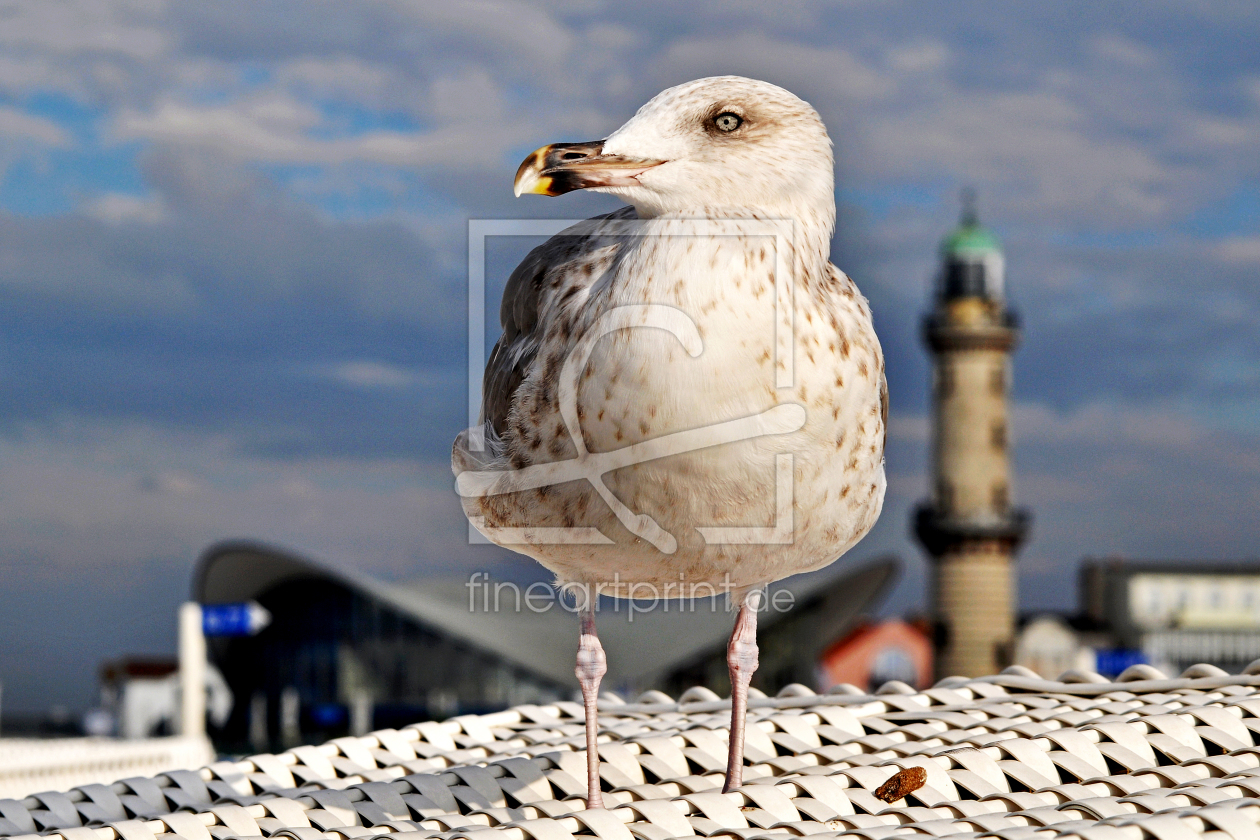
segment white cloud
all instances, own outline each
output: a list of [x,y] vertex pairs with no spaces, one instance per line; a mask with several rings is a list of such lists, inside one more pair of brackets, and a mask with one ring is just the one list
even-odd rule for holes
[[62,147],[70,145],[69,139],[63,130],[52,121],[25,113],[9,107],[0,106],[0,137],[21,142],[34,141],[45,146]]
[[1230,119],[1217,117],[1205,116],[1192,119],[1188,124],[1189,134],[1193,145],[1200,144],[1227,146],[1242,146],[1256,143],[1256,123],[1252,120]]
[[46,54],[33,55],[29,54],[10,54],[0,53],[0,89],[12,95],[21,95],[36,89],[53,90],[76,89],[78,74]]
[[1012,424],[1017,442],[1033,445],[1110,447],[1131,446],[1148,447],[1165,451],[1190,451],[1202,444],[1211,432],[1194,419],[1176,411],[1111,403],[1096,403],[1085,405],[1068,412],[1057,412],[1044,405],[1033,403],[1019,403],[1014,406]]
[[[1055,585],[1065,580],[1071,563],[1083,556],[1117,552],[1132,556],[1226,557],[1251,555],[1260,536],[1260,521],[1252,513],[1260,503],[1260,437],[1253,428],[1236,433],[1210,426],[1186,412],[1166,405],[1143,405],[1114,401],[1059,412],[1043,404],[1022,401],[1012,404],[1013,482],[1016,504],[1031,508],[1035,521],[1026,555],[1053,562],[1024,570]],[[927,496],[930,420],[926,415],[893,415],[890,433],[890,511]],[[1064,607],[1071,598],[1059,598]]]
[[172,44],[171,34],[163,28],[161,19],[166,3],[159,0],[66,0],[62,2],[25,2],[21,0],[7,0],[0,5],[0,17],[5,23],[0,29],[0,45],[10,48],[47,51],[65,56],[92,53],[123,56],[137,60],[152,60],[167,52]]
[[1089,48],[1098,56],[1105,60],[1129,67],[1144,70],[1157,66],[1158,58],[1156,51],[1136,41],[1113,33],[1092,38]]
[[890,67],[901,73],[925,73],[942,71],[950,61],[951,51],[947,45],[937,40],[918,40],[897,45],[888,50],[887,61]]
[[404,23],[417,29],[439,32],[447,43],[458,44],[466,39],[474,44],[481,54],[499,54],[505,63],[537,69],[562,69],[577,43],[572,29],[556,18],[552,11],[564,11],[560,4],[532,4],[510,0],[465,0],[459,3],[431,0],[416,3],[409,0],[389,0],[389,4],[398,9]]
[[1240,264],[1260,264],[1260,236],[1242,236],[1228,238],[1214,245],[1211,249],[1218,258],[1227,263]]
[[1240,80],[1239,85],[1249,99],[1253,108],[1260,109],[1260,76],[1251,75],[1247,76]]
[[891,95],[895,85],[891,77],[869,66],[852,52],[839,46],[817,47],[763,33],[746,32],[734,36],[678,39],[670,42],[660,55],[647,62],[653,78],[669,84],[677,84],[692,78],[730,73],[764,79],[805,96],[814,91],[847,104],[860,103]]
[[458,112],[468,118],[461,122],[450,121],[434,130],[418,132],[374,130],[350,137],[323,137],[312,134],[312,130],[321,127],[322,115],[314,108],[291,97],[271,96],[260,99],[209,106],[167,101],[148,111],[131,109],[119,115],[112,131],[118,139],[144,139],[156,142],[210,149],[231,158],[276,163],[339,165],[366,162],[409,168],[443,165],[463,169],[497,165],[504,151],[532,131],[522,121],[496,121],[494,113],[468,107],[469,99],[457,99]]
[[118,193],[106,193],[91,200],[85,208],[86,214],[111,224],[135,223],[146,224],[156,224],[168,219],[168,209],[160,198],[149,197]]
[[388,98],[388,88],[401,82],[398,76],[389,68],[349,56],[305,56],[282,63],[277,70],[277,82],[287,89],[320,96],[329,96],[368,103],[380,103]]
[[[469,546],[447,466],[392,460],[313,459],[276,461],[246,455],[232,437],[169,432],[146,425],[98,425],[27,431],[20,438],[0,438],[0,492],[7,501],[0,513],[0,539],[6,547],[4,558],[44,557],[58,573],[125,575],[144,558],[160,557],[181,564],[215,541],[237,536],[272,541],[346,563],[358,563],[360,571],[391,577],[416,577],[428,569],[473,566],[484,551]],[[0,559],[6,575],[14,574],[13,559]]]
[[397,366],[370,360],[341,362],[319,373],[324,376],[340,383],[361,388],[401,388],[416,384],[417,378],[413,372]]
[[1026,215],[1036,213],[1046,220],[1063,220],[1068,216],[1113,224],[1147,224],[1169,208],[1171,184],[1180,174],[1175,166],[1159,160],[1147,145],[1101,133],[1090,118],[1066,95],[1044,91],[1006,92],[956,91],[936,102],[864,122],[869,131],[856,154],[870,173],[913,180],[949,172],[954,178],[996,188]]

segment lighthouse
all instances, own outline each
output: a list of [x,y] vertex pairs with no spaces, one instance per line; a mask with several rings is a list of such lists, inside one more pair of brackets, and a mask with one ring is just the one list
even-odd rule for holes
[[933,361],[932,392],[933,423],[931,495],[914,513],[915,534],[932,559],[932,611],[935,624],[937,676],[993,674],[1011,663],[1016,603],[1015,553],[1027,534],[1030,516],[1012,505],[1008,400],[1011,383],[1011,356],[1019,337],[1018,320],[1006,302],[1003,254],[996,238],[980,225],[973,195],[967,194],[959,226],[942,241],[932,309],[924,320],[923,335]]

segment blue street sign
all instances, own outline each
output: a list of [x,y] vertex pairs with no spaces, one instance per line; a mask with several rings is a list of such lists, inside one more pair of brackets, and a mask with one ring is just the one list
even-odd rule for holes
[[1116,677],[1129,667],[1136,664],[1148,664],[1148,658],[1142,650],[1116,648],[1118,649],[1103,649],[1096,651],[1096,672],[1104,676]]
[[272,615],[258,603],[251,601],[242,603],[210,604],[202,605],[202,616],[203,632],[205,636],[231,637],[252,636],[270,624]]

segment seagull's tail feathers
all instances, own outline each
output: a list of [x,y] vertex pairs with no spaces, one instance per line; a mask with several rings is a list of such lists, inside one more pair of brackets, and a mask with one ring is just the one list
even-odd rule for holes
[[452,448],[452,472],[457,476],[466,471],[502,470],[508,468],[505,444],[488,421],[460,432],[454,442]]

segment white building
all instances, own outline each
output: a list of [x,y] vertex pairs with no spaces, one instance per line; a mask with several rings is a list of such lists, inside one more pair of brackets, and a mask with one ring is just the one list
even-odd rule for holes
[[[125,739],[140,739],[174,734],[179,730],[180,688],[178,669],[174,660],[132,658],[105,664],[101,677],[101,708],[95,716],[97,720],[109,719],[111,726],[98,725],[101,730],[90,734],[113,734]],[[210,664],[207,673],[207,716],[214,725],[221,726],[226,722],[233,705],[232,693],[219,670]]]
[[1119,651],[1140,654],[1149,664],[1174,673],[1191,664],[1205,661],[1235,673],[1260,656],[1260,560],[1230,563],[1144,562],[1108,558],[1085,560],[1080,575],[1082,607],[1085,617],[1107,627]]

